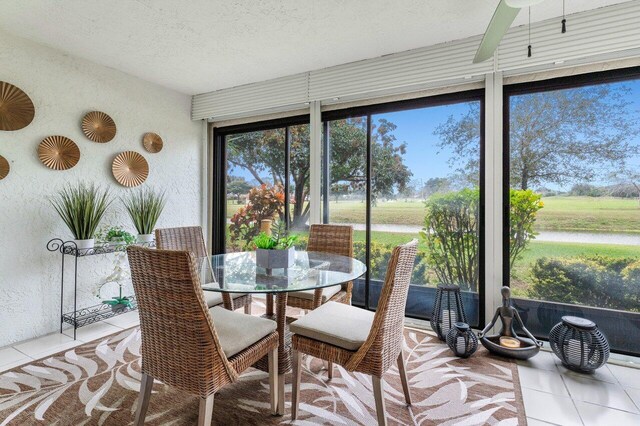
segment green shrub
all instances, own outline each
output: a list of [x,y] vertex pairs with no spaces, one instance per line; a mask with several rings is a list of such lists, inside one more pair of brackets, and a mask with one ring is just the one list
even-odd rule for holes
[[[459,285],[465,291],[478,291],[479,273],[478,251],[479,247],[479,223],[480,193],[478,188],[433,195],[426,201],[427,213],[425,220],[425,227],[421,234],[428,247],[425,264],[420,266],[432,271],[439,283]],[[511,266],[524,250],[531,239],[535,238],[533,227],[537,213],[543,206],[540,195],[530,190],[518,190],[510,189],[510,262]],[[425,281],[430,278],[429,273],[424,271]]]
[[477,291],[478,287],[479,273],[478,251],[479,243],[479,189],[464,189],[459,191],[433,195],[426,202],[427,214],[425,218],[425,227],[421,235],[425,239],[428,249],[427,262],[441,283],[459,285],[463,290]]
[[[384,244],[373,241],[371,243],[371,270],[370,268],[371,279],[383,281],[385,277],[387,265],[394,247],[392,244]],[[426,252],[419,251],[416,258],[416,262],[412,277],[411,283],[418,285],[425,285],[433,281],[433,277],[430,281],[426,259]],[[365,253],[366,246],[364,241],[356,241],[354,244],[354,257],[364,262],[366,258]],[[307,246],[308,239],[308,235],[299,235],[294,245],[296,249],[305,250]]]
[[605,256],[583,256],[568,258],[542,258],[535,261],[531,268],[531,275],[532,283],[527,292],[530,298],[548,301],[575,304],[596,306],[604,308],[634,311],[640,311],[640,261],[632,258],[612,258]]
[[509,237],[510,243],[509,247],[510,251],[509,255],[510,269],[513,269],[516,260],[518,260],[530,241],[535,238],[535,233],[533,229],[535,223],[537,212],[544,207],[540,194],[535,193],[531,190],[522,190],[510,189]]
[[[385,244],[372,241],[370,253],[370,278],[373,280],[384,281],[386,274],[387,268],[394,246],[393,244]],[[428,283],[427,273],[428,269],[425,258],[427,254],[423,251],[419,251],[416,257],[416,263],[412,275],[411,284],[423,285]],[[364,262],[366,258],[366,242],[358,241],[354,243],[354,257]]]

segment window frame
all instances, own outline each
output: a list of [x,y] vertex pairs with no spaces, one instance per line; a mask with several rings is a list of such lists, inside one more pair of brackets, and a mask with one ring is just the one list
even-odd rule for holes
[[[487,190],[485,176],[486,144],[485,137],[486,103],[485,88],[481,88],[412,99],[339,109],[322,112],[321,117],[322,126],[326,130],[329,121],[358,117],[367,117],[367,163],[366,167],[368,175],[367,181],[366,208],[366,265],[370,264],[371,230],[371,174],[372,170],[371,135],[372,125],[371,116],[379,114],[450,105],[459,103],[476,101],[480,103],[480,136],[479,181],[480,198],[479,203],[479,241],[478,253],[479,271],[478,294],[478,328],[482,329],[486,322],[485,314],[486,284],[485,244],[486,240],[485,213],[485,195]],[[364,278],[365,292],[365,309],[373,310],[370,305],[370,287],[371,283],[369,267]],[[329,164],[329,158],[328,141],[325,136],[322,141],[323,147],[323,155],[322,162],[325,167]],[[322,185],[323,208],[328,201],[328,185]],[[431,311],[422,316],[404,314],[409,318],[427,320],[431,317]],[[328,210],[322,209],[322,221],[327,224],[328,216]]]
[[[514,96],[577,88],[635,80],[640,80],[640,66],[568,76],[559,77],[529,82],[510,84],[504,84],[503,89],[502,118],[503,127],[502,138],[502,150],[503,154],[502,163],[503,178],[502,185],[503,221],[502,238],[502,285],[510,288],[511,274],[509,263],[509,253],[510,243],[509,239],[510,217],[510,104],[510,98]],[[565,303],[545,301],[539,301],[542,303],[590,308],[601,310],[611,310],[610,309],[587,305],[569,305]],[[616,349],[616,353],[627,355],[638,356],[640,352],[623,351]],[[533,333],[536,338],[547,340],[549,336]],[[629,311],[612,310],[622,314]]]
[[[478,259],[479,265],[478,300],[478,328],[482,329],[486,322],[485,314],[486,286],[485,243],[486,239],[485,196],[487,190],[485,177],[486,151],[485,117],[486,107],[485,89],[481,88],[411,99],[326,111],[321,113],[321,126],[326,129],[327,121],[367,116],[367,168],[369,177],[372,171],[371,132],[371,115],[417,109],[442,106],[466,102],[479,102],[480,135],[479,180],[480,199],[479,204],[479,236]],[[226,137],[234,134],[280,128],[311,123],[309,114],[243,124],[220,127],[211,126],[213,181],[211,186],[212,228],[212,254],[223,254],[226,249],[226,180],[227,170],[226,147]],[[371,240],[371,179],[367,179],[366,228],[366,248],[367,266],[369,262]],[[371,310],[369,292],[370,286],[369,269],[365,278],[365,309]],[[324,148],[321,161],[325,168],[328,164],[328,150]],[[405,315],[409,318],[428,320],[432,312],[426,312],[424,316]],[[322,204],[315,207],[323,210],[321,220],[325,223],[325,210]],[[328,189],[324,184],[321,189],[323,196]],[[326,148],[326,138],[323,136],[321,143]],[[326,195],[321,203],[329,201]],[[287,168],[290,160],[287,155]]]
[[223,254],[226,250],[226,228],[227,224],[226,217],[226,182],[227,170],[226,137],[235,134],[269,130],[280,128],[285,128],[285,217],[288,223],[290,214],[289,195],[290,144],[288,127],[310,123],[310,115],[300,115],[290,117],[222,127],[212,127],[213,151],[213,180],[211,197],[212,217],[212,241],[211,250],[212,254]]

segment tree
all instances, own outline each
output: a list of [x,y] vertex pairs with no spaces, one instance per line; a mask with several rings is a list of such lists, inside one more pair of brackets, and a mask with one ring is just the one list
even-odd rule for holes
[[629,163],[623,165],[612,173],[611,176],[612,180],[617,183],[613,189],[611,195],[616,196],[622,196],[628,198],[629,193],[633,193],[633,195],[637,200],[640,205],[640,171],[636,164],[627,164]]
[[259,184],[284,185],[285,160],[284,155],[285,148],[284,137],[284,129],[273,129],[264,131],[250,132],[233,135],[227,138],[227,159],[232,167],[239,167],[248,171]]
[[[230,136],[227,142],[228,162],[234,167],[240,167],[248,171],[259,184],[284,185],[285,180],[285,139],[284,128],[255,132],[251,132]],[[329,140],[331,157],[330,186],[338,183],[350,185],[353,190],[363,190],[366,184],[366,117],[331,121]],[[397,127],[386,119],[379,119],[372,129],[372,153],[375,173],[372,177],[372,197],[387,196],[404,190],[411,177],[411,173],[402,160],[406,150],[406,144],[397,142],[393,132]],[[305,125],[289,126],[290,154],[290,189],[293,208],[291,222],[293,227],[302,227],[307,222],[310,207],[307,201],[309,192],[310,148],[309,126]]]
[[429,178],[426,182],[423,187],[423,193],[425,198],[434,194],[447,192],[451,190],[451,183],[450,179],[445,177],[444,178],[438,177],[433,178]]
[[[510,183],[513,188],[525,189],[551,183],[561,185],[573,182],[589,182],[605,171],[601,167],[620,168],[637,149],[631,142],[640,129],[625,97],[629,92],[628,88],[618,85],[603,84],[578,88],[526,94],[511,97],[509,115],[510,137]],[[455,155],[451,164],[464,163],[458,170],[478,176],[480,103],[472,103],[467,113],[460,117],[451,116],[435,130],[435,134],[441,138],[441,148],[453,149]]]
[[226,187],[227,190],[227,194],[231,194],[236,196],[239,202],[241,195],[247,194],[253,186],[243,177],[235,176],[228,176]]
[[335,183],[331,185],[330,190],[330,194],[334,196],[334,201],[337,203],[339,199],[339,196],[344,195],[348,195],[350,192],[350,185],[349,185],[345,183]]

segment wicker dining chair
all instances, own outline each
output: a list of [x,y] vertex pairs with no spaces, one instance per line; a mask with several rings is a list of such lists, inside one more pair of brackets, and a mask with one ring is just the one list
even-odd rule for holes
[[306,354],[341,365],[348,371],[368,374],[372,376],[373,387],[377,416],[379,425],[386,425],[383,375],[393,363],[397,362],[403,388],[406,404],[411,405],[411,398],[407,380],[404,357],[402,349],[404,340],[403,335],[405,306],[417,249],[417,239],[394,248],[388,266],[385,280],[375,313],[340,303],[328,302],[291,324],[293,352],[293,373],[292,420],[297,419],[301,372],[301,354]]
[[211,425],[214,395],[223,386],[236,382],[240,373],[265,356],[268,356],[271,409],[274,414],[277,408],[278,352],[278,334],[275,321],[230,311],[220,307],[209,308],[206,304],[200,282],[196,259],[190,251],[155,250],[132,246],[127,249],[133,285],[139,309],[141,334],[142,374],[140,394],[134,424],[143,425],[150,399],[154,379],[199,397],[199,425]]
[[[349,257],[353,257],[353,227],[345,225],[312,224],[310,230],[307,251],[321,252],[340,255]],[[353,282],[349,282],[339,285],[321,289],[292,292],[288,294],[287,305],[291,307],[307,310],[312,310],[329,301],[332,301],[350,304],[353,286]]]
[[[185,250],[193,252],[200,263],[205,264],[198,267],[208,267],[207,275],[213,280],[214,279],[208,259],[209,256],[205,245],[202,228],[199,226],[192,226],[188,227],[183,227],[159,229],[155,229],[156,248],[166,250]],[[234,310],[243,306],[245,314],[251,314],[252,298],[250,294],[222,294],[215,292],[208,292],[205,295],[206,304],[210,307],[221,305],[230,310]]]

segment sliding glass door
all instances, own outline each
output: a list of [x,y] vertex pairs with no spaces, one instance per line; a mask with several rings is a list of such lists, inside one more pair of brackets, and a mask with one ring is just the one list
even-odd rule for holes
[[[214,235],[219,252],[230,252],[251,249],[251,241],[260,231],[260,223],[265,220],[271,220],[274,226],[280,226],[299,235],[301,244],[305,245],[305,236],[308,231],[309,214],[310,210],[309,199],[310,162],[309,151],[309,126],[303,121],[308,121],[308,117],[298,117],[290,120],[262,123],[256,125],[222,129],[216,132],[216,164],[219,168],[217,175],[224,187],[220,192],[226,195],[217,203],[224,212],[224,217],[218,217],[218,235]],[[214,214],[221,214],[214,209]]]
[[482,267],[482,133],[482,92],[478,91],[340,111],[323,113],[325,166],[323,173],[324,221],[328,223],[344,223],[353,225],[355,232],[354,253],[369,265],[367,276],[355,285],[353,304],[375,310],[393,246],[415,239],[419,240],[419,252],[412,279],[406,314],[413,317],[428,319],[433,308],[436,286],[440,283],[452,283],[462,286],[465,309],[472,325],[479,326],[483,322],[481,296],[483,290]]
[[594,320],[608,338],[614,351],[637,354],[640,329],[640,127],[638,119],[640,108],[640,71],[604,73],[505,87],[505,153],[507,157],[504,186],[505,216],[505,284],[511,286],[516,306],[529,329],[541,338],[546,338],[551,328],[565,315],[576,315]]
[[[322,173],[323,223],[352,225],[354,229],[354,257],[366,264],[368,263],[366,232],[368,197],[368,167],[367,116],[355,116],[324,121],[323,126],[323,163]],[[367,279],[365,275],[354,284],[353,303],[364,307]]]

